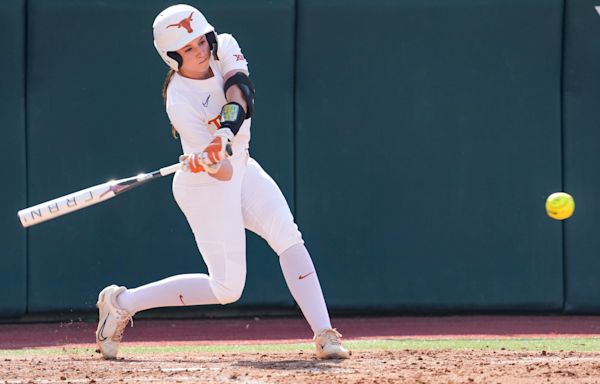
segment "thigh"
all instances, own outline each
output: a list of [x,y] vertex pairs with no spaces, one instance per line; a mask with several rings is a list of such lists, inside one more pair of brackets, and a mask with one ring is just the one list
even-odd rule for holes
[[247,167],[245,176],[242,185],[242,212],[245,227],[265,239],[278,255],[291,246],[302,242],[302,238],[287,202],[280,189],[273,179],[269,176],[255,160],[250,158]]
[[244,178],[245,166],[241,160],[234,163],[234,173],[232,179],[226,182],[213,179],[204,178],[204,182],[195,184],[182,182],[175,177],[173,183],[173,192],[175,199],[190,225],[199,249],[208,267],[210,274],[215,275],[226,273],[226,264],[245,265],[245,236],[243,218],[241,206],[241,186]]

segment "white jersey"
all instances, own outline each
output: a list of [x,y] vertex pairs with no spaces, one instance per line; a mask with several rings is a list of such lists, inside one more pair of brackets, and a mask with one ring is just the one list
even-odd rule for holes
[[[173,179],[173,194],[179,206],[186,217],[194,234],[197,244],[209,270],[211,290],[222,305],[236,300],[245,283],[246,268],[245,229],[252,231],[265,239],[278,255],[297,244],[303,244],[303,240],[285,199],[275,182],[248,153],[250,134],[250,118],[242,124],[232,143],[233,155],[229,158],[233,170],[231,179],[226,181],[217,180],[205,172],[195,173],[178,170]],[[173,125],[179,132],[184,153],[195,153],[203,151],[213,138],[213,134],[218,128],[218,121],[222,106],[227,103],[223,89],[223,75],[233,70],[247,70],[247,64],[236,41],[231,35],[219,34],[218,62],[211,58],[209,62],[215,76],[204,80],[194,80],[174,74],[167,91],[167,111]]]
[[[211,141],[215,132],[219,127],[219,116],[223,105],[227,103],[224,92],[224,75],[233,70],[248,70],[248,65],[237,42],[231,34],[219,34],[217,38],[219,60],[215,60],[211,53],[210,66],[214,74],[212,78],[201,80],[189,79],[176,73],[172,78],[167,90],[167,102],[166,107],[169,118],[172,124],[179,133],[182,147],[184,153],[201,153]],[[249,147],[251,119],[246,119],[232,142],[233,158],[244,155]]]

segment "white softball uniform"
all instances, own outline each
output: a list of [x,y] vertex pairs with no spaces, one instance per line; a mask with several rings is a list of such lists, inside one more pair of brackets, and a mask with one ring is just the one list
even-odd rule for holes
[[[204,173],[176,172],[173,181],[173,193],[192,230],[201,253],[210,274],[190,274],[175,276],[124,292],[118,298],[120,306],[133,313],[145,309],[162,306],[230,303],[239,299],[245,284],[246,272],[246,253],[245,228],[261,236],[280,257],[280,263],[287,284],[314,332],[331,326],[318,278],[311,259],[284,196],[274,181],[248,153],[251,120],[247,119],[232,141],[233,154],[230,158],[233,168],[232,180],[220,181]],[[224,84],[223,75],[233,69],[247,70],[247,63],[235,39],[230,34],[218,34],[218,62],[211,56],[210,63],[214,76],[204,80],[194,80],[175,74],[172,78],[167,91],[167,112],[171,122],[179,133],[184,153],[200,153],[210,143],[216,130],[222,106],[227,103],[223,89]]]
[[[245,262],[245,227],[264,238],[279,255],[288,248],[303,241],[285,199],[276,184],[254,159],[249,158],[248,152],[251,120],[247,119],[232,141],[233,154],[230,160],[233,167],[233,178],[226,182],[214,179],[205,172],[195,174],[183,171],[176,173],[173,182],[173,192],[176,200],[188,220],[201,253],[208,267],[212,281],[211,286],[220,303],[228,303],[238,300],[245,284],[246,267]],[[194,80],[175,74],[167,90],[167,112],[172,123],[179,133],[184,153],[201,153],[213,138],[222,106],[227,103],[223,90],[224,84],[223,75],[231,70],[240,69],[247,70],[247,63],[235,39],[229,34],[219,34],[218,62],[211,57],[210,63],[214,76],[204,80]]]

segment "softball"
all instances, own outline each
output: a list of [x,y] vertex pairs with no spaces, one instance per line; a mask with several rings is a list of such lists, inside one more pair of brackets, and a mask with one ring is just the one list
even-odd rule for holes
[[545,206],[548,216],[556,220],[563,220],[569,218],[573,213],[575,209],[575,203],[573,197],[567,193],[563,192],[557,192],[552,194],[547,198]]

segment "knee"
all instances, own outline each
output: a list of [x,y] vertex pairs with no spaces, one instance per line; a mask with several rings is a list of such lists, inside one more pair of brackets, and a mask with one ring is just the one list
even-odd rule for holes
[[272,229],[267,240],[272,249],[280,256],[285,251],[293,246],[304,243],[302,236],[297,226],[292,220],[277,223],[271,227]]
[[245,284],[245,271],[242,275],[238,273],[236,277],[227,279],[225,281],[211,280],[211,287],[215,295],[219,302],[223,305],[235,302],[239,300],[242,294]]

